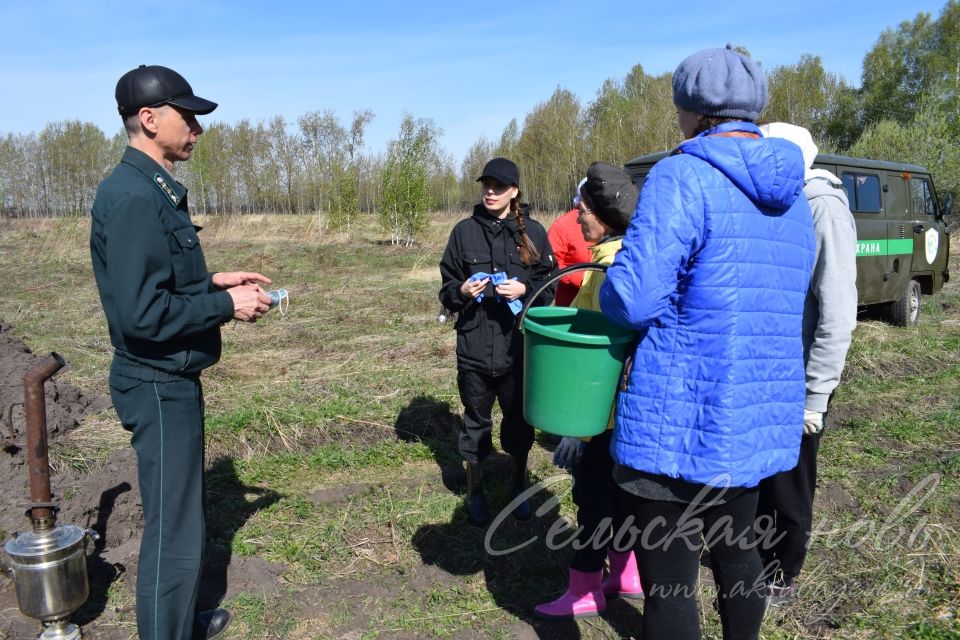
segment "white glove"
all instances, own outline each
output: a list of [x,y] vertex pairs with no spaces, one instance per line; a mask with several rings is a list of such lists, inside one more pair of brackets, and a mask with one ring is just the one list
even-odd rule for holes
[[565,470],[572,471],[579,461],[581,457],[586,444],[583,440],[575,437],[565,436],[557,446],[554,452],[553,461],[554,465]]
[[824,414],[821,412],[813,411],[806,409],[804,411],[804,435],[812,435],[818,433],[822,430],[824,425],[823,418]]

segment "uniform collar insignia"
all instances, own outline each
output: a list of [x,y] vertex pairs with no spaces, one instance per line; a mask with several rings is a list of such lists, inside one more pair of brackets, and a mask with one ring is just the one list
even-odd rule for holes
[[154,181],[172,203],[175,207],[179,206],[180,199],[176,194],[171,186],[167,182],[163,176],[159,173],[154,174]]

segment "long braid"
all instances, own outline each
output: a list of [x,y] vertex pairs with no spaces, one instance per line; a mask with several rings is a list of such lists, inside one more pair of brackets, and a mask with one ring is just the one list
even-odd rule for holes
[[522,198],[522,194],[519,190],[515,198],[511,199],[510,208],[514,215],[516,220],[521,238],[519,249],[520,257],[522,261],[525,265],[532,265],[538,262],[540,258],[540,254],[535,245],[526,234],[525,225],[521,211],[520,203]]

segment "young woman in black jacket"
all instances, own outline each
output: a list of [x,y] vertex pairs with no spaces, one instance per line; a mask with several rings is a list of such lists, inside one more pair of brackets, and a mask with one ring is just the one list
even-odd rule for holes
[[[529,218],[528,205],[520,203],[519,170],[513,162],[504,158],[495,158],[486,164],[478,181],[482,183],[481,202],[474,209],[472,216],[458,223],[451,232],[440,266],[442,281],[439,298],[445,308],[458,312],[457,325],[458,388],[464,408],[463,422],[459,438],[459,449],[466,462],[468,485],[466,505],[470,523],[484,525],[489,515],[482,484],[482,462],[492,451],[492,411],[494,400],[498,401],[503,415],[500,433],[501,446],[511,457],[511,491],[514,498],[525,490],[527,457],[534,440],[533,428],[524,420],[522,411],[523,357],[522,335],[517,330],[515,319],[527,296],[532,295],[555,271],[555,262],[544,227]],[[513,512],[515,518],[524,520],[530,517],[531,507],[525,499]],[[553,296],[552,286],[536,300],[535,304],[549,304]]]

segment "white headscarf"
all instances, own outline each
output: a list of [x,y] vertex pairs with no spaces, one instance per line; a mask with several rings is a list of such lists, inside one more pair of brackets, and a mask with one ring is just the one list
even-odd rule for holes
[[824,178],[838,187],[843,182],[835,175],[826,169],[813,169],[812,165],[818,153],[818,147],[814,142],[810,133],[806,128],[786,123],[778,122],[763,125],[759,127],[764,137],[775,137],[785,139],[799,146],[802,152],[805,169],[805,183],[815,178]]

